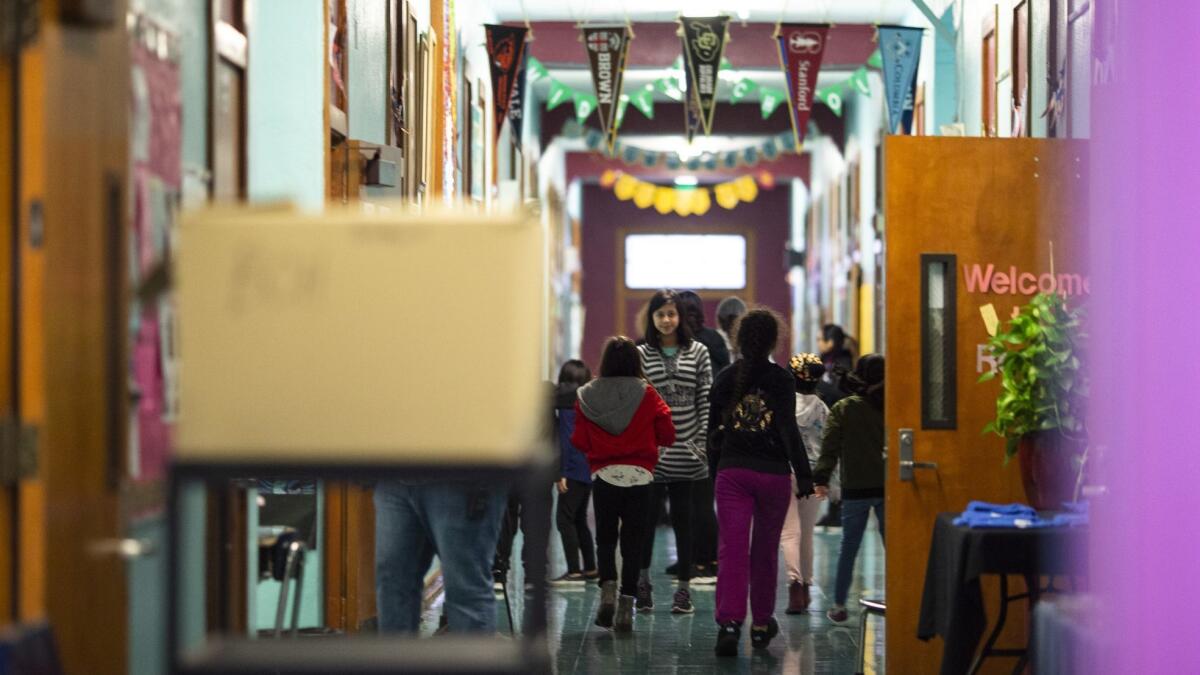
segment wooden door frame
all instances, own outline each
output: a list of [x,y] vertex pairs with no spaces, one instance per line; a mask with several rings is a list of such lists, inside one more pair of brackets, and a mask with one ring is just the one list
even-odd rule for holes
[[[998,19],[999,5],[993,5],[993,12],[984,16],[981,37],[981,115],[982,136],[987,137],[996,137],[999,132],[999,109],[997,91],[997,84],[999,69],[999,23]],[[991,38],[991,69],[989,70],[988,54],[989,46],[987,41]],[[990,113],[993,126],[988,126]]]
[[[617,228],[615,235],[615,260],[614,291],[616,319],[614,323],[616,334],[628,335],[626,321],[626,305],[629,300],[650,300],[657,290],[629,289],[625,286],[625,241],[629,234],[653,234],[662,235],[685,234],[731,234],[743,236],[746,241],[746,285],[741,289],[712,289],[703,291],[738,295],[749,305],[754,304],[756,296],[756,280],[757,266],[756,231],[749,226],[735,225],[709,225],[681,223],[674,225],[660,225]],[[671,213],[663,218],[678,218]],[[635,330],[641,327],[633,326]]]

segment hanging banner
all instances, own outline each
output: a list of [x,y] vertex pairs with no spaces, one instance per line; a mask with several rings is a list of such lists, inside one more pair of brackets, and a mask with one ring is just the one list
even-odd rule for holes
[[511,97],[517,77],[517,71],[522,62],[527,28],[498,25],[485,24],[486,44],[489,62],[493,95],[495,136],[498,141],[502,126],[508,115]]
[[727,34],[728,16],[713,17],[681,17],[684,48],[685,68],[688,78],[688,95],[696,98],[705,135],[710,135],[715,108],[718,83],[718,73],[728,38]]
[[691,144],[695,135],[701,127],[701,111],[700,104],[697,98],[695,83],[690,70],[685,68],[686,91],[684,93],[685,134],[687,143]]
[[622,90],[623,76],[626,64],[626,56],[631,38],[627,26],[592,27],[586,26],[581,29],[589,61],[596,101],[596,107],[599,113],[601,129],[605,135],[610,152],[614,146],[619,126],[616,120]]
[[923,31],[922,28],[891,26],[880,26],[878,30],[880,50],[882,58],[884,86],[889,118],[889,131],[907,133],[911,132],[911,112],[913,105],[913,96]]
[[524,110],[524,102],[527,91],[527,72],[526,59],[522,58],[517,70],[517,77],[509,101],[509,107],[507,116],[510,126],[510,133],[519,153],[521,150],[521,137],[523,128]]
[[796,151],[800,150],[806,131],[808,120],[811,114],[819,70],[826,42],[828,24],[796,24],[782,23],[777,26],[775,37],[778,43],[781,67],[784,72],[788,90],[787,100],[791,117]]

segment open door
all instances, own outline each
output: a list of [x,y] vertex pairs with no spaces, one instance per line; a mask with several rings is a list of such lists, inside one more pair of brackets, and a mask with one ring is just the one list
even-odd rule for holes
[[[1025,501],[1017,463],[1004,467],[1004,440],[980,432],[995,413],[996,384],[976,384],[980,374],[990,367],[984,347],[988,334],[980,306],[992,305],[1002,321],[1039,291],[1087,292],[1083,258],[1086,250],[1084,146],[1078,142],[1030,139],[924,138],[889,136],[885,143],[887,373],[886,415],[888,454],[886,493],[887,529],[887,671],[898,673],[936,673],[942,656],[940,638],[925,644],[916,638],[922,588],[934,522],[938,512],[961,511],[971,499],[999,502]],[[1023,613],[1014,611],[998,646],[1021,645],[1025,640]],[[998,579],[984,577],[984,596],[991,626],[997,611]],[[1008,672],[1014,664],[1010,659],[989,659],[983,672]],[[1023,592],[1023,581],[1014,577],[1014,592]]]

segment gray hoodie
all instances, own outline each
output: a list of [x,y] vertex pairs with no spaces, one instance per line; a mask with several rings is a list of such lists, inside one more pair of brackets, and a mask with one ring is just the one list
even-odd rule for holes
[[606,377],[593,380],[578,390],[578,395],[582,412],[594,423],[609,434],[619,435],[628,427],[644,398],[647,385],[645,381],[636,377]]

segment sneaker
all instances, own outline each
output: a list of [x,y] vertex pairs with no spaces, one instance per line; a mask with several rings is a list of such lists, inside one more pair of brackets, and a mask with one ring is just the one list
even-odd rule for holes
[[568,572],[558,577],[548,580],[548,584],[555,587],[572,586],[581,586],[585,585],[587,580],[583,574],[578,572]]
[[653,594],[653,587],[650,583],[643,581],[639,581],[637,588],[636,599],[636,609],[640,611],[649,611],[654,609]]
[[597,569],[593,569],[591,570],[586,570],[582,572],[583,577],[588,580],[597,580],[599,577],[599,573]]
[[792,581],[788,587],[788,605],[786,610],[786,614],[791,615],[804,613],[807,608],[807,604],[805,600],[805,593],[806,587],[801,581]]
[[601,589],[601,601],[599,606],[595,623],[599,627],[608,629],[613,627],[614,623],[614,616],[616,612],[617,590],[617,583],[614,581],[607,581],[602,584]]
[[678,573],[678,561],[669,565],[664,569],[664,573],[671,576],[676,576]]
[[846,608],[841,605],[833,605],[827,610],[826,615],[829,620],[835,624],[839,625],[843,625],[849,622],[849,614]]
[[613,626],[614,631],[618,633],[630,633],[633,629],[635,598],[630,596],[622,595],[618,598],[615,619]]
[[671,609],[672,614],[692,614],[695,610],[690,598],[690,591],[685,588],[680,588],[675,592]]
[[694,573],[690,582],[695,585],[712,585],[716,584],[717,580],[716,574],[713,570],[711,566],[707,566],[697,565],[694,569]]
[[730,621],[720,625],[715,647],[715,654],[718,656],[735,657],[738,653],[738,646],[740,639],[741,623]]
[[752,626],[751,631],[751,644],[756,649],[765,649],[773,638],[779,634],[779,628],[777,620],[772,616],[765,627],[761,628]]

